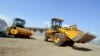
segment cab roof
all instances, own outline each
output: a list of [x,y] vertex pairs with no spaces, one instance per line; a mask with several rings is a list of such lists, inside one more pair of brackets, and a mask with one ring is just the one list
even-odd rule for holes
[[63,19],[59,18],[52,18],[52,21],[65,21]]

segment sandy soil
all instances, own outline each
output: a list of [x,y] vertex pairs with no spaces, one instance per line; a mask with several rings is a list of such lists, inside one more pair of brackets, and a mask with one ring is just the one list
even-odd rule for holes
[[6,38],[2,37],[4,38],[0,38],[0,56],[100,56],[100,47],[95,45],[89,44],[75,44],[75,46],[73,47],[65,46],[67,47],[60,47],[56,46],[52,43],[48,42],[45,42],[41,39],[28,39],[14,38]]

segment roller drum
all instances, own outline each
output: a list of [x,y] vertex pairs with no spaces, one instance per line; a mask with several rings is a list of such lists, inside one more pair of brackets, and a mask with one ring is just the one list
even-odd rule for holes
[[29,37],[32,36],[32,31],[28,29],[16,27],[13,28],[12,27],[10,33],[13,35],[20,36],[24,36],[25,38],[25,36]]

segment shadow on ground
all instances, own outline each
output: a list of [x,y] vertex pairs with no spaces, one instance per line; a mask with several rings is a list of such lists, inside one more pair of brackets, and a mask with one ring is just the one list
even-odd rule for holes
[[93,50],[88,48],[82,47],[73,46],[72,48],[76,50],[83,51],[93,51]]
[[0,36],[0,38],[15,38],[26,39],[31,39],[36,40],[36,38],[34,37],[19,37],[7,36]]

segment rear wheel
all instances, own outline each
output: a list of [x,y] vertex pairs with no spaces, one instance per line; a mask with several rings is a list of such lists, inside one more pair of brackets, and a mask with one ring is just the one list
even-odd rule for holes
[[66,41],[66,44],[69,46],[73,46],[75,42],[71,40],[70,41]]
[[73,41],[71,41],[69,45],[69,46],[73,46],[75,42]]
[[72,46],[73,46],[75,42],[71,40],[68,36],[66,36],[66,40],[65,45]]
[[60,33],[56,33],[53,38],[53,41],[55,45],[60,46],[66,46],[65,43],[65,37]]

